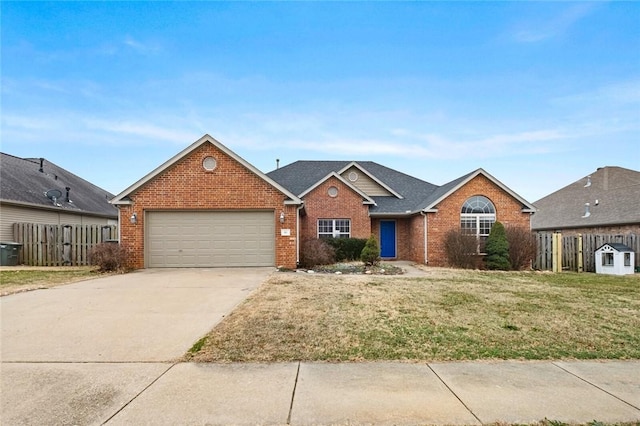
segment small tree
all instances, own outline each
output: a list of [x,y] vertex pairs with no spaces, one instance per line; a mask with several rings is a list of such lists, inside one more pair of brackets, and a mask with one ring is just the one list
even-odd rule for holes
[[509,270],[511,266],[509,259],[509,244],[506,235],[505,227],[500,222],[496,221],[492,227],[486,242],[485,249],[487,255],[485,259],[486,268],[493,270]]
[[373,266],[378,264],[380,260],[380,249],[377,240],[372,234],[366,242],[364,247],[361,253],[361,261],[365,263],[365,265],[369,266]]

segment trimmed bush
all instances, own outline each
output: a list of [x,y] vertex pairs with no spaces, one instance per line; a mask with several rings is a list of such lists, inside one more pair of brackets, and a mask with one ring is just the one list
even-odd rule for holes
[[324,239],[309,239],[303,242],[300,258],[301,267],[310,268],[321,265],[325,265],[335,263],[335,249]]
[[448,264],[453,267],[465,269],[476,269],[478,262],[477,248],[478,244],[475,235],[472,235],[465,233],[460,229],[453,229],[446,233],[444,242],[445,246],[445,252]]
[[88,254],[90,264],[94,266],[98,266],[101,272],[114,271],[120,271],[124,269],[126,256],[125,250],[117,243],[100,243],[91,248]]
[[349,238],[329,238],[323,241],[325,241],[335,249],[335,261],[337,262],[359,260],[361,253],[365,246],[367,239]]
[[360,259],[368,266],[374,266],[378,264],[380,260],[380,249],[377,240],[372,234],[366,242],[364,247],[361,253]]
[[535,235],[527,228],[519,226],[506,226],[505,229],[507,238],[509,245],[509,257],[512,270],[530,269],[532,260],[535,258],[537,246],[536,245]]
[[501,222],[496,221],[492,227],[486,242],[485,249],[487,255],[485,259],[486,267],[491,270],[511,270],[511,264],[509,258],[509,242],[508,242],[505,229]]

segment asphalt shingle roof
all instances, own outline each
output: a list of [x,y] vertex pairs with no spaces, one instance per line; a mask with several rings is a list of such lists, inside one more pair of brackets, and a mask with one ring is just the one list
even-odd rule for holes
[[[600,168],[590,175],[578,180],[551,194],[533,203],[538,210],[532,217],[532,230],[546,230],[589,227],[625,224],[640,224],[640,172],[619,167],[608,166]],[[585,217],[586,208],[585,203],[589,203],[589,215]],[[591,184],[586,186],[589,179]]]
[[[43,172],[40,172],[40,160],[31,158],[20,158],[0,152],[0,199],[4,202],[13,202],[23,204],[30,204],[47,208],[68,211],[72,213],[80,213],[96,215],[117,219],[118,209],[108,202],[114,195],[50,162],[44,159]],[[45,192],[57,188],[63,195],[57,201],[60,207],[54,206],[51,200],[45,196]],[[65,201],[66,187],[70,187],[70,202]]]
[[371,206],[370,210],[371,214],[403,214],[409,212],[416,213],[424,203],[439,187],[435,185],[370,161],[297,161],[267,173],[269,177],[295,194],[299,195],[332,172],[338,172],[352,163],[356,164],[397,193],[401,195],[402,199],[392,196],[377,196],[371,197],[376,202],[376,206]]

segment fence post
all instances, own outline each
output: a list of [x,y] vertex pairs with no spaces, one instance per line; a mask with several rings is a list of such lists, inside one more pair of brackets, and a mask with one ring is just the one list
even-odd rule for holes
[[580,273],[584,271],[583,260],[583,245],[582,234],[578,234],[577,239],[577,272]]
[[553,259],[552,264],[552,268],[553,272],[562,272],[562,235],[559,231],[553,234],[552,255]]

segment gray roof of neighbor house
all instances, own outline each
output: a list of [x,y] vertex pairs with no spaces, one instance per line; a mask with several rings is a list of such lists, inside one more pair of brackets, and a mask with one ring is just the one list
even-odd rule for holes
[[[40,159],[34,158],[21,158],[0,152],[0,202],[58,211],[63,210],[69,213],[86,214],[116,219],[118,215],[118,209],[108,202],[114,195],[60,167],[46,160],[42,160],[42,172]],[[61,196],[56,201],[57,206],[44,194],[50,190],[60,190]],[[66,187],[70,187],[68,202],[66,199]]]
[[468,180],[481,173],[506,190],[523,203],[523,209],[533,210],[533,206],[511,191],[490,175],[483,170],[479,169],[441,186],[435,185],[381,165],[371,161],[297,161],[267,173],[270,178],[297,195],[302,194],[308,189],[331,173],[342,171],[351,164],[355,164],[396,193],[402,197],[392,196],[371,196],[376,204],[370,207],[370,215],[390,215],[415,214],[419,212],[434,209],[440,201],[454,191]]
[[538,210],[532,217],[532,230],[547,230],[633,224],[640,226],[640,172],[620,167],[610,166],[598,169],[594,172],[533,203]]

